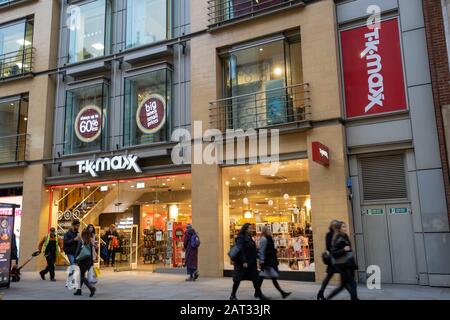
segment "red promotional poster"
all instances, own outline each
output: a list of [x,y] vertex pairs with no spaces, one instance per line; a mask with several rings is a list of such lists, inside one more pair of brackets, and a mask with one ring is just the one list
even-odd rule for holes
[[358,117],[404,110],[407,108],[399,29],[397,18],[379,23],[347,30],[341,32],[341,44],[347,118]]

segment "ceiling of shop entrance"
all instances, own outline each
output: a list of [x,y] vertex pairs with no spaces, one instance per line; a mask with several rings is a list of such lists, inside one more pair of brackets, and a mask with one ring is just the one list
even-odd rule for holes
[[223,169],[223,176],[225,180],[225,184],[229,186],[229,198],[230,214],[235,215],[240,215],[246,210],[250,210],[258,212],[268,215],[284,213],[290,213],[295,207],[302,208],[308,200],[310,192],[309,187],[308,160],[281,161],[277,174],[267,176],[261,175],[260,170],[263,166],[262,165],[231,167]]
[[280,184],[301,182],[305,182],[309,181],[308,160],[304,159],[300,160],[293,160],[280,162],[280,165],[276,174],[272,175],[261,175],[261,168],[268,168],[268,165],[264,165],[260,164],[256,165],[247,165],[224,168],[223,171],[223,177],[230,187],[247,186],[263,185],[280,183]]

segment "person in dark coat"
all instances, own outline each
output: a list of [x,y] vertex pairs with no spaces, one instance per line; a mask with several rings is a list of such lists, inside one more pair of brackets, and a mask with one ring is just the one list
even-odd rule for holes
[[[333,276],[337,272],[330,260],[328,262],[326,272],[327,274],[323,281],[320,289],[317,295],[317,300],[325,300],[324,293],[327,286],[329,282]],[[332,220],[329,227],[329,231],[327,233],[325,237],[326,249],[326,253],[329,257],[331,252],[332,244],[332,240],[334,232],[336,229],[339,222],[340,221],[334,220]]]
[[111,266],[115,266],[115,262],[116,250],[117,252],[119,241],[118,243],[119,235],[117,231],[116,232],[116,228],[115,224],[111,224],[109,228],[105,233],[103,237],[104,242],[105,242],[108,249],[108,257],[105,261],[106,266],[109,266],[111,260]]
[[198,250],[200,242],[198,235],[192,227],[192,225],[188,224],[186,232],[184,236],[184,240],[185,260],[185,264],[187,269],[187,273],[189,276],[185,281],[193,281],[197,280],[199,276],[198,269]]
[[79,234],[80,222],[79,220],[74,220],[72,223],[72,227],[64,234],[63,243],[63,250],[67,256],[69,260],[70,265],[74,265],[75,263],[76,251],[79,243],[81,239]]
[[357,285],[355,279],[355,271],[357,267],[354,257],[350,240],[347,233],[347,225],[341,221],[337,224],[332,241],[331,254],[333,258],[333,263],[335,270],[341,274],[341,285],[332,291],[331,295],[326,299],[331,299],[345,288],[349,293],[351,297],[351,300],[359,300],[357,294]]
[[259,257],[261,273],[260,274],[260,281],[259,285],[261,288],[264,278],[268,278],[272,280],[274,286],[280,293],[284,299],[292,293],[282,290],[277,280],[279,276],[278,266],[279,262],[277,256],[277,250],[274,243],[272,236],[271,230],[265,225],[262,231],[262,236],[259,242],[259,249],[258,253]]
[[268,299],[263,294],[261,290],[257,267],[257,249],[256,244],[252,238],[253,230],[251,224],[247,223],[242,226],[242,227],[236,239],[236,245],[239,249],[239,255],[235,262],[234,260],[233,281],[233,285],[230,300],[237,300],[236,293],[242,280],[247,280],[252,281],[255,291],[254,297],[264,300]]

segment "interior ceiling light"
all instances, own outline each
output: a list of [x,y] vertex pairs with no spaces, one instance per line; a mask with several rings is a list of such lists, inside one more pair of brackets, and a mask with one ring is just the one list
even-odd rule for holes
[[142,189],[145,188],[145,183],[143,182],[139,182],[136,184],[136,188],[138,189]]
[[100,43],[95,43],[91,45],[94,49],[99,50],[99,51],[104,49],[104,45]]

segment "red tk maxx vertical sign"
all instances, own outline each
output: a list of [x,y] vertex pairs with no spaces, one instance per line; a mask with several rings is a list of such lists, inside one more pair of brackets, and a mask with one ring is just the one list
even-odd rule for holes
[[341,32],[341,44],[347,118],[357,117],[403,110],[407,108],[399,31],[398,18],[383,21],[378,25],[365,26],[347,30]]

